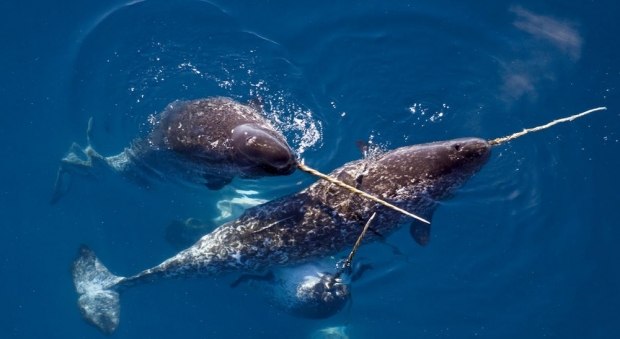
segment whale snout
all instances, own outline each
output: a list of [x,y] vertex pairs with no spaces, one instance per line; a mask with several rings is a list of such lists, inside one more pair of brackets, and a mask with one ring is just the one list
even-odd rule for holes
[[282,148],[270,150],[266,155],[263,160],[262,168],[267,172],[271,174],[278,175],[286,175],[290,174],[294,172],[296,168],[296,161],[293,153],[287,149]]
[[461,138],[448,141],[447,142],[454,152],[454,157],[463,161],[472,163],[474,165],[482,166],[489,160],[491,153],[491,147],[486,140],[478,138]]
[[296,167],[296,160],[292,151],[285,141],[281,140],[259,126],[251,124],[244,124],[236,127],[233,132],[232,137],[234,147],[254,165],[260,168],[269,174],[276,175],[287,175],[293,173]]

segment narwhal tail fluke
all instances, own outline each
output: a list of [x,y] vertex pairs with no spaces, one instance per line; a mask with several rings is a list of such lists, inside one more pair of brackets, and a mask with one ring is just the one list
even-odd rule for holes
[[115,290],[116,285],[124,279],[114,275],[100,262],[91,249],[82,244],[77,257],[72,266],[72,274],[76,290],[79,295],[78,306],[85,320],[98,328],[105,333],[112,333],[117,327],[119,323],[120,311],[120,305],[119,292]]
[[95,151],[89,146],[85,149],[74,142],[69,150],[67,156],[62,159],[58,172],[54,190],[51,202],[53,205],[57,202],[69,191],[73,177],[78,176],[97,178],[101,177],[105,170],[110,167],[105,158]]
[[51,204],[55,204],[69,191],[73,177],[76,175],[96,178],[100,177],[105,170],[110,167],[106,159],[95,151],[91,146],[92,122],[92,116],[89,120],[87,130],[87,141],[88,145],[85,149],[76,143],[72,144],[68,152],[67,156],[62,159],[58,172],[53,195],[51,200]]

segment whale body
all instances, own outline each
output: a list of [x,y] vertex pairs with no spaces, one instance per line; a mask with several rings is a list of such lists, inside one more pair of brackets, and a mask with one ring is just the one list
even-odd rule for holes
[[293,152],[282,135],[263,116],[256,105],[243,104],[224,96],[188,101],[175,101],[156,117],[152,130],[146,137],[135,139],[129,147],[116,156],[104,157],[99,154],[89,145],[84,149],[75,143],[71,147],[67,156],[62,159],[58,173],[52,203],[59,201],[67,192],[73,176],[102,177],[108,172],[116,173],[144,186],[160,181],[174,182],[184,186],[205,186],[212,190],[219,190],[237,177],[245,179],[254,179],[266,176],[291,174],[295,169],[296,160]]
[[[333,255],[352,248],[369,217],[376,213],[371,229],[363,239],[365,243],[378,240],[397,230],[403,223],[412,221],[409,217],[322,180],[299,192],[246,210],[239,218],[224,224],[202,238],[195,244],[156,266],[129,277],[115,276],[97,259],[93,251],[84,245],[80,249],[72,268],[74,284],[79,295],[78,305],[85,319],[107,334],[113,332],[118,327],[120,311],[119,299],[122,292],[134,286],[169,278],[212,276],[233,272],[261,272],[271,267],[296,266]],[[332,172],[331,176],[400,207],[430,220],[439,202],[450,197],[452,192],[480,170],[490,157],[491,149],[487,141],[476,138],[463,138],[397,148],[373,158],[350,162]],[[420,222],[414,220],[410,226],[414,231]]]

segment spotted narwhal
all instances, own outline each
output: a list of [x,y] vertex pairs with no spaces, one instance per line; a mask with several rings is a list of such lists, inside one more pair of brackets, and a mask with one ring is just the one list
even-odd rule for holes
[[[130,277],[118,277],[109,272],[88,247],[82,247],[73,265],[72,272],[76,290],[80,295],[78,304],[85,319],[107,333],[114,332],[119,322],[120,308],[119,299],[121,293],[131,287],[168,278],[212,276],[235,272],[262,272],[272,267],[295,266],[330,256],[352,248],[369,217],[376,212],[371,232],[364,237],[364,242],[375,241],[398,229],[403,222],[411,221],[408,217],[332,184],[322,180],[299,192],[249,209],[237,219],[224,224],[200,239],[197,243],[158,265]],[[484,140],[473,137],[397,148],[374,158],[350,162],[332,172],[331,176],[390,202],[408,211],[430,218],[440,201],[450,197],[452,191],[463,184],[481,169],[490,157],[492,147]]]

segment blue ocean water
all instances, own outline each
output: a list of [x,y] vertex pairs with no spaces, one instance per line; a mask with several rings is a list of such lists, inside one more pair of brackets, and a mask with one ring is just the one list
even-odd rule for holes
[[197,191],[168,186],[147,190],[121,180],[96,181],[76,180],[69,194],[55,206],[49,204],[60,158],[74,141],[85,146],[87,121],[93,116],[93,147],[106,156],[116,154],[148,129],[148,120],[171,101],[221,95],[244,101],[259,96],[265,99],[268,115],[304,162],[326,173],[361,156],[354,141],[369,140],[381,149],[466,136],[495,138],[603,105],[609,109],[493,148],[493,156],[483,170],[435,212],[431,241],[425,248],[414,243],[405,228],[387,239],[402,255],[379,243],[362,247],[356,255],[375,267],[352,285],[353,305],[331,318],[319,321],[295,318],[270,305],[251,289],[228,287],[234,277],[172,281],[145,286],[123,293],[120,325],[114,338],[306,338],[322,328],[347,325],[349,338],[442,338],[497,337],[617,338],[620,328],[620,249],[617,217],[620,159],[619,64],[617,4],[610,1],[494,1],[360,1],[107,1],[95,2],[3,2],[0,6],[2,38],[0,95],[3,103],[0,124],[2,165],[0,249],[0,338],[95,338],[105,336],[81,319],[69,268],[80,244],[89,244],[112,272],[129,276],[159,263],[177,252],[163,237],[169,221],[194,217],[207,219],[217,216],[216,202],[234,195],[232,188],[257,191],[260,198],[271,199],[298,191],[316,180],[303,173],[256,181],[234,180],[232,187],[219,192]]

